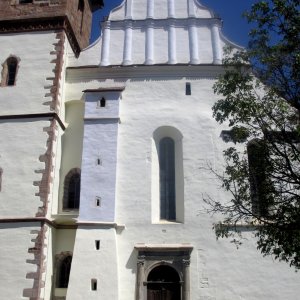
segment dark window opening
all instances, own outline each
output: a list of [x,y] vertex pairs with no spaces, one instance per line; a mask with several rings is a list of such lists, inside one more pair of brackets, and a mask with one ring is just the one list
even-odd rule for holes
[[96,250],[100,250],[100,240],[96,240],[95,243]]
[[159,168],[160,190],[160,219],[167,220],[176,220],[176,208],[175,203],[176,199],[175,190],[175,144],[172,138],[166,137],[159,142]]
[[181,300],[181,289],[180,278],[176,270],[169,266],[164,265],[154,268],[149,274],[147,280],[147,300],[154,300],[158,299],[167,300]]
[[70,273],[72,258],[72,256],[66,256],[61,262],[60,267],[59,265],[57,284],[57,288],[67,288],[68,286]]
[[92,279],[91,282],[91,289],[92,291],[96,291],[97,289],[97,280],[96,279]]
[[186,85],[186,95],[191,95],[191,83],[187,82]]
[[33,0],[19,0],[19,4],[24,4],[33,3]]
[[67,175],[65,178],[64,187],[64,192],[63,209],[77,209],[79,208],[80,200],[80,170],[78,169],[72,169]]
[[268,175],[269,169],[267,148],[263,140],[256,139],[251,141],[247,146],[248,158],[249,170],[250,192],[251,192],[252,210],[253,214],[259,217],[267,217],[269,214],[269,209],[273,202],[272,192],[273,190],[273,186],[271,181]]
[[84,10],[85,7],[84,0],[79,0],[78,5],[78,11],[79,11],[81,15],[80,20],[81,20],[80,23],[80,33],[82,33],[83,26]]
[[82,12],[84,11],[84,0],[79,0],[78,3],[78,10]]
[[96,197],[96,206],[99,207],[101,206],[101,198],[100,197]]
[[106,105],[106,99],[104,98],[103,97],[100,101],[100,107],[105,107]]
[[13,57],[12,57],[7,60],[7,86],[11,86],[15,85],[16,77],[16,75],[18,63],[17,59]]
[[69,185],[68,198],[68,207],[71,208],[79,208],[80,190],[80,174],[75,174],[71,177]]

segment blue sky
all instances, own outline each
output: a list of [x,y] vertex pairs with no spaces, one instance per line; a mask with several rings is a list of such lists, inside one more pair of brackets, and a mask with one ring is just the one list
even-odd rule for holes
[[[255,1],[253,0],[197,0],[202,4],[210,8],[222,18],[223,22],[223,30],[224,35],[232,41],[242,46],[246,46],[248,41],[248,34],[250,27],[247,23],[247,21],[242,17],[242,13],[246,10],[248,10]],[[124,0],[104,0],[105,6],[103,9],[98,11],[94,13],[91,40],[92,41],[96,40],[100,34],[100,22],[103,18],[103,17],[108,15],[111,10],[115,7],[121,4]]]

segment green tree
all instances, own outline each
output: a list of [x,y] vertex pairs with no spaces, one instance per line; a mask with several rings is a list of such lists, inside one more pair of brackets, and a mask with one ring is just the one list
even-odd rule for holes
[[257,240],[257,248],[265,255],[272,255],[277,259],[285,261],[298,270],[300,266],[300,130],[299,121],[300,101],[299,97],[300,81],[300,25],[299,0],[270,0],[256,2],[245,16],[255,27],[250,33],[250,41],[247,50],[234,52],[228,49],[224,64],[225,71],[214,86],[214,91],[222,98],[213,105],[213,115],[217,122],[229,125],[231,138],[230,147],[224,151],[225,165],[224,175],[216,174],[222,182],[223,188],[231,194],[231,200],[227,203],[206,197],[211,211],[223,214],[222,221],[214,226],[218,237],[231,237],[236,244],[241,242],[241,225],[254,227]]

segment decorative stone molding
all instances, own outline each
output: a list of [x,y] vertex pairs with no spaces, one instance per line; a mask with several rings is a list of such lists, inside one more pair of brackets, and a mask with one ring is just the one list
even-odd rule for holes
[[182,300],[190,300],[190,256],[193,246],[189,244],[136,244],[134,248],[138,251],[137,268],[136,293],[136,300],[145,300],[147,296],[147,280],[148,276],[152,270],[159,266],[164,265],[172,267],[178,274],[180,278],[181,287],[182,293]]
[[[42,217],[46,216],[47,212],[48,204],[48,199],[50,191],[50,186],[52,182],[53,178],[53,160],[55,156],[54,150],[54,144],[57,139],[58,127],[56,118],[50,121],[50,126],[43,128],[43,131],[47,133],[48,135],[46,146],[47,149],[45,153],[40,156],[40,161],[45,163],[45,166],[43,170],[36,170],[35,173],[41,173],[42,177],[40,181],[34,182],[34,185],[39,187],[39,192],[35,195],[40,197],[42,204],[39,208],[37,214],[36,212],[36,217]],[[47,78],[51,83],[47,88],[51,89],[49,91],[44,97],[52,97],[51,101],[43,104],[50,106],[50,110],[59,113],[60,107],[59,96],[60,84],[62,73],[64,50],[65,36],[62,30],[56,34],[57,42],[55,45],[55,51],[49,53],[55,57],[51,62],[54,66],[53,70],[54,74],[54,78]]]
[[26,274],[26,279],[33,279],[33,284],[32,288],[25,288],[23,291],[23,296],[31,300],[43,300],[40,295],[41,295],[41,291],[45,286],[45,281],[42,279],[45,272],[45,265],[46,257],[44,254],[44,249],[46,248],[45,239],[46,234],[48,229],[45,224],[42,224],[40,230],[31,230],[31,234],[35,235],[36,237],[32,239],[33,244],[34,243],[33,247],[29,248],[27,252],[34,255],[33,259],[27,259],[25,263],[36,265],[36,272],[30,272]]
[[49,90],[45,95],[45,97],[51,97],[53,101],[44,103],[44,105],[48,105],[50,106],[50,110],[53,111],[58,112],[60,108],[60,98],[59,100],[60,92],[60,85],[63,68],[64,61],[63,61],[65,49],[64,50],[65,39],[65,35],[63,31],[59,31],[61,32],[57,32],[56,37],[57,41],[54,45],[55,49],[54,51],[50,52],[50,54],[53,58],[51,62],[54,66],[53,68],[54,76],[46,79],[51,82],[44,88],[48,90]]
[[39,208],[37,214],[36,212],[36,217],[45,217],[47,213],[48,205],[48,199],[50,191],[50,185],[52,181],[53,177],[53,159],[55,155],[53,150],[54,146],[54,142],[56,141],[58,128],[55,118],[50,122],[50,126],[42,129],[48,134],[47,149],[45,153],[40,156],[39,160],[45,163],[45,168],[42,170],[36,170],[35,173],[41,173],[42,177],[40,181],[34,182],[34,185],[39,187],[39,192],[35,195],[39,197],[42,204]]

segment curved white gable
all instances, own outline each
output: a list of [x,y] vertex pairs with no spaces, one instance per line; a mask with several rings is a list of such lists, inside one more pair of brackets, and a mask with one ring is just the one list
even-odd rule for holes
[[128,1],[123,1],[123,3],[112,11],[109,17],[111,21],[121,20],[125,18],[131,18],[135,20],[142,20],[148,18],[161,19],[165,19],[169,17],[178,18],[186,18],[190,17],[205,18],[209,18],[213,17],[213,12],[203,6],[195,0],[130,0],[126,0]]
[[[101,66],[120,65],[144,65],[167,64],[221,64],[223,56],[223,47],[227,44],[238,47],[225,39],[221,33],[222,22],[219,18],[215,17],[213,12],[199,3],[195,0],[124,0],[122,4],[116,8],[112,10],[106,21],[102,22],[102,37],[96,45],[84,51],[76,65],[95,64],[100,64]],[[97,56],[95,59],[95,51],[97,51]]]

